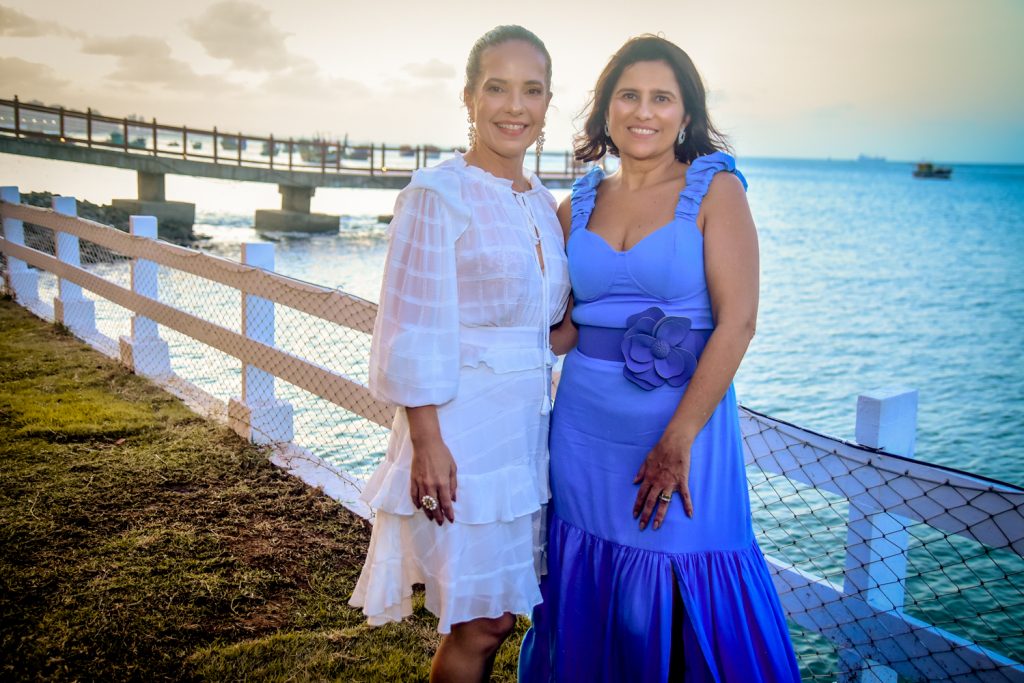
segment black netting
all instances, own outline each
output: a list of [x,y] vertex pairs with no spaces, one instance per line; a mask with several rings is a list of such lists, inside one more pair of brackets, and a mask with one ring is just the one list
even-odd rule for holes
[[867,669],[894,682],[898,678],[878,667],[884,664],[906,681],[1022,680],[1023,671],[1018,663],[1024,658],[1024,631],[1019,620],[1024,614],[1024,491],[1016,487],[834,440],[745,410],[744,429],[754,523],[763,550],[776,577],[805,680],[853,679]]

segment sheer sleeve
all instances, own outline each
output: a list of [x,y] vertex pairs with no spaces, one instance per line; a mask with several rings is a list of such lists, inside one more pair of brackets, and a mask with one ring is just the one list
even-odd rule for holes
[[456,396],[460,364],[458,288],[456,276],[455,241],[468,223],[468,213],[453,209],[451,199],[437,189],[415,180],[399,197],[389,232],[390,239],[371,349],[369,386],[375,397],[408,407],[445,404]]

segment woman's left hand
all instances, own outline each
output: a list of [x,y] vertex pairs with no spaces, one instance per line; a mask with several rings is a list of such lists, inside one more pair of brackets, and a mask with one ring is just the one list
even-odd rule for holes
[[693,514],[693,507],[688,484],[692,442],[666,431],[662,438],[648,454],[633,482],[640,485],[633,511],[634,518],[639,517],[640,530],[644,530],[654,513],[653,528],[658,529],[661,525],[671,503],[659,497],[665,494],[674,497],[676,492],[680,495],[685,513],[691,518]]

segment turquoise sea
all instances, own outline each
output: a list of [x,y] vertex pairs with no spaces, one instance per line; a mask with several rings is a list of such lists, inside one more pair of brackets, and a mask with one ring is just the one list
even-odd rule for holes
[[[837,437],[853,439],[857,394],[896,385],[919,390],[917,457],[1018,484],[1024,484],[1024,244],[1024,166],[956,165],[951,181],[914,179],[910,163],[804,160],[740,159],[739,166],[749,181],[748,197],[759,231],[762,263],[761,302],[757,334],[735,381],[741,402],[756,410]],[[201,213],[196,230],[212,237],[205,248],[234,257],[241,242],[268,238],[277,242],[277,271],[376,300],[385,247],[384,226],[376,221],[376,213],[388,213],[394,192],[354,190],[346,197],[324,198],[324,210],[343,212],[346,205],[363,205],[374,214],[345,216],[338,236],[258,235],[251,230],[251,210]]]

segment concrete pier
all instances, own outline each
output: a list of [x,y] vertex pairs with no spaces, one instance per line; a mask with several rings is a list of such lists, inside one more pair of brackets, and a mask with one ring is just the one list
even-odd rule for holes
[[195,205],[191,203],[166,200],[165,183],[165,173],[137,170],[138,199],[112,199],[112,206],[126,211],[132,215],[142,215],[155,216],[160,223],[169,221],[183,226],[187,225],[190,233],[195,220]]
[[282,196],[282,208],[278,210],[256,210],[254,225],[257,231],[326,232],[336,232],[339,228],[339,216],[310,213],[311,199],[315,192],[315,186],[301,186],[280,184],[279,191]]

